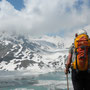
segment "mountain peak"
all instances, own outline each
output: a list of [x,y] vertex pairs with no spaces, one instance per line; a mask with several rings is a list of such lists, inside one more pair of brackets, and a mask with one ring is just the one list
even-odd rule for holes
[[19,35],[12,33],[1,32],[3,33],[1,35],[0,33],[1,38],[0,39],[0,69],[3,70],[22,70],[26,69],[25,70],[34,68],[38,66],[39,69],[49,68],[53,69],[57,69],[65,67],[64,66],[64,59],[66,58],[65,55],[67,54],[67,50],[64,49],[64,46],[63,39],[58,36],[55,37],[51,36],[52,37],[48,36],[44,36],[40,38],[34,38],[30,36]]

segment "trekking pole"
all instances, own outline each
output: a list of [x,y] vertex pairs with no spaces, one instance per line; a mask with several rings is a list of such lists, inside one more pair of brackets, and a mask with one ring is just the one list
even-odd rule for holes
[[[68,73],[65,73],[66,74],[67,86],[67,90],[69,90],[69,85],[68,78],[68,74],[69,72],[70,74],[70,70],[68,69]],[[65,63],[65,67],[68,68],[67,65]]]
[[69,85],[68,78],[68,74],[66,74],[67,84],[67,90],[69,90]]

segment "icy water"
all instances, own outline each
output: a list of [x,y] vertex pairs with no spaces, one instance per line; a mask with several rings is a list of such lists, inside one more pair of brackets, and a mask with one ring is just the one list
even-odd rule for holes
[[[13,72],[5,71],[0,71],[0,90],[67,90],[67,84],[66,77],[63,71],[57,72],[50,72],[45,74],[39,73],[39,74],[27,72],[15,72],[17,71]],[[70,90],[73,90],[72,87],[70,75],[69,76],[69,86]]]

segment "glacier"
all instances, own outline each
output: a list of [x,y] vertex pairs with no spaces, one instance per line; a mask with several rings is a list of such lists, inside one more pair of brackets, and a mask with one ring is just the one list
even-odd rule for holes
[[1,36],[0,41],[0,70],[9,71],[19,70],[20,71],[24,70],[25,72],[25,70],[36,71],[34,72],[39,71],[41,72],[46,71],[48,70],[49,71],[61,70],[65,68],[65,62],[67,58],[68,52],[68,48],[65,48],[64,41],[65,43],[64,39],[58,36],[46,36],[35,38],[35,37],[19,35],[11,33],[3,32],[1,32],[0,35]]

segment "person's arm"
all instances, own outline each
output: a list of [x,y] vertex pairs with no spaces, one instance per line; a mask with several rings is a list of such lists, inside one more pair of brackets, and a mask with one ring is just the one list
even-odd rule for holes
[[72,45],[69,51],[69,53],[66,64],[64,65],[66,66],[65,70],[65,74],[67,74],[71,65],[72,59],[73,50],[73,46]]
[[69,52],[68,58],[66,64],[66,70],[68,71],[71,65],[72,58],[72,54],[70,53]]
[[72,58],[72,54],[70,53],[69,52],[68,58],[66,64],[67,67],[69,68],[71,65]]

